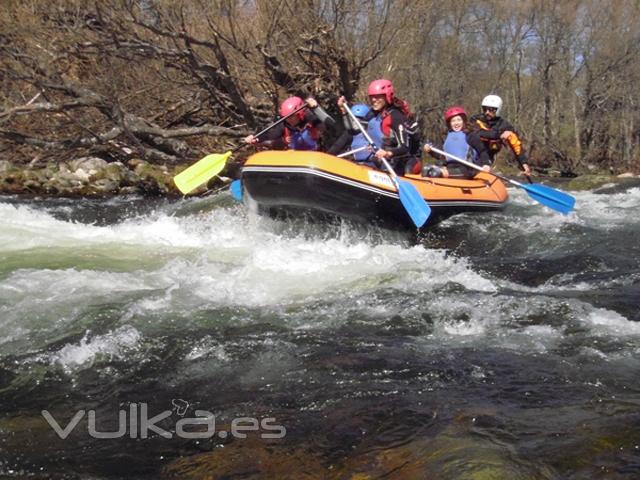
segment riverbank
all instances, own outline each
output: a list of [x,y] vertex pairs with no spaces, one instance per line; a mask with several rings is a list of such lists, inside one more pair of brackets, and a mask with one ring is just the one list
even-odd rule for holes
[[[98,157],[83,157],[66,162],[50,163],[43,167],[33,168],[15,165],[7,161],[0,161],[0,194],[12,194],[41,195],[65,197],[95,197],[138,194],[157,196],[181,196],[173,181],[173,177],[189,165],[180,165],[172,167],[152,164],[140,159],[133,159],[126,163],[118,162],[108,162]],[[204,185],[194,191],[194,194],[207,192],[208,186]]]
[[[13,164],[5,160],[0,161],[0,194],[15,194],[57,196],[62,197],[97,197],[135,194],[176,197],[182,196],[173,182],[173,177],[190,165],[184,164],[175,166],[155,165],[140,159],[132,159],[126,163],[118,162],[109,162],[97,157],[83,157],[66,162],[50,163],[43,167],[33,168]],[[555,176],[535,176],[536,182],[560,185],[566,190],[578,191],[598,189],[609,185],[614,186],[621,184],[626,187],[640,183],[640,175],[629,173],[618,175],[599,173],[592,173],[572,178],[566,178]],[[194,191],[190,195],[202,194],[225,183],[219,176]],[[518,170],[507,167],[499,172],[516,178]]]

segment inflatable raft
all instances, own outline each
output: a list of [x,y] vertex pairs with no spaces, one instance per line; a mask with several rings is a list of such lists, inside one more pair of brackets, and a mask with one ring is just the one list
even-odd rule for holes
[[[270,214],[296,214],[302,211],[351,219],[361,222],[375,223],[391,228],[416,228],[400,201],[389,175],[385,172],[357,164],[325,153],[289,150],[285,151],[263,151],[249,157],[242,169],[243,197],[249,206]],[[401,178],[413,184],[432,209],[431,215],[423,228],[434,224],[458,213],[495,211],[503,208],[508,199],[506,188],[500,180],[489,174],[479,173],[474,179],[452,178],[429,178],[418,175],[408,175]]]

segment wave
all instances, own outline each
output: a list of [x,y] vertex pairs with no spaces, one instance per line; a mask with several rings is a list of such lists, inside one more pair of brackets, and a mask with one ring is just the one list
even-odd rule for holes
[[[403,322],[417,326],[417,333],[435,335],[443,341],[493,341],[536,348],[551,348],[557,337],[562,339],[577,317],[594,336],[604,328],[596,319],[618,314],[616,327],[607,328],[607,335],[636,335],[635,323],[623,314],[585,300],[590,289],[621,284],[615,277],[586,277],[578,272],[553,271],[554,260],[595,245],[585,231],[608,236],[607,229],[640,203],[640,188],[624,194],[600,195],[590,192],[578,193],[577,212],[565,217],[532,205],[523,192],[513,192],[513,205],[502,214],[487,216],[464,215],[447,220],[437,232],[420,244],[408,242],[404,236],[373,228],[365,228],[347,223],[321,227],[302,218],[287,223],[252,215],[239,206],[219,199],[192,200],[162,205],[152,211],[107,225],[62,220],[57,214],[28,206],[0,203],[3,226],[0,235],[0,350],[7,354],[50,348],[52,338],[65,339],[70,333],[92,331],[98,336],[130,326],[142,337],[175,333],[178,324],[191,331],[226,323],[253,324],[268,320],[293,329],[331,329],[354,320],[381,326],[396,316]],[[550,259],[549,278],[534,287],[505,277],[509,263],[496,270],[485,266],[510,257]],[[456,238],[454,249],[436,236]],[[610,223],[599,222],[604,211],[612,211]],[[605,262],[593,272],[611,270]],[[76,334],[66,345],[79,345]],[[84,351],[95,341],[85,338]],[[71,358],[55,349],[57,358]],[[577,298],[565,298],[575,292],[582,292]]]

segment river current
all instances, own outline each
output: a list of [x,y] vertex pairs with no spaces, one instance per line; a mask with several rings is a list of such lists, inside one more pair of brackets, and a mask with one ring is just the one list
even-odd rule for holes
[[77,200],[0,197],[0,477],[5,478],[112,478],[479,479],[640,479],[640,187],[576,192],[576,210],[566,217],[549,210],[512,188],[510,205],[501,213],[458,215],[433,228],[424,238],[346,223],[319,224],[304,218],[277,220],[251,215],[225,192],[207,198],[172,201],[133,197],[108,200]]

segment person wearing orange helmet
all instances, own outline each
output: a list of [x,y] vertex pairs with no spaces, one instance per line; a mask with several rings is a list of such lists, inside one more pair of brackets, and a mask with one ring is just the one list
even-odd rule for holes
[[483,164],[492,165],[496,155],[501,149],[503,144],[508,145],[513,153],[520,168],[526,176],[530,177],[531,173],[520,137],[516,133],[512,125],[500,115],[503,104],[502,99],[497,95],[491,94],[484,97],[481,103],[482,113],[474,115],[469,120],[470,131],[466,138],[470,145],[477,149],[485,149],[488,153],[487,157],[482,159]]
[[396,97],[392,81],[384,79],[378,79],[370,83],[367,90],[371,110],[367,116],[367,132],[375,144],[377,148],[373,155],[372,159],[378,162],[384,157],[390,163],[397,174],[402,175],[412,170],[414,165],[419,165],[410,147],[409,128],[414,124],[412,115],[406,102]]
[[[320,137],[327,126],[332,129],[335,125],[335,120],[320,106],[314,98],[310,97],[304,100],[296,95],[283,100],[279,108],[280,117],[285,117],[295,112],[284,121],[264,133],[259,137],[251,135],[244,138],[244,142],[273,149],[318,150]],[[307,108],[299,109],[304,106]]]
[[[452,106],[445,111],[444,116],[444,120],[448,128],[448,132],[443,145],[443,150],[452,155],[473,163],[479,163],[478,159],[482,156],[467,143],[467,114],[464,108],[460,106]],[[470,169],[463,165],[452,160],[447,157],[443,157],[432,152],[429,144],[424,144],[423,151],[433,156],[439,160],[439,166],[427,165],[423,168],[422,176],[439,177],[460,176],[471,178],[475,175],[475,170]],[[483,149],[480,153],[486,154]],[[485,148],[481,142],[480,147]],[[485,168],[488,172],[488,166]]]

